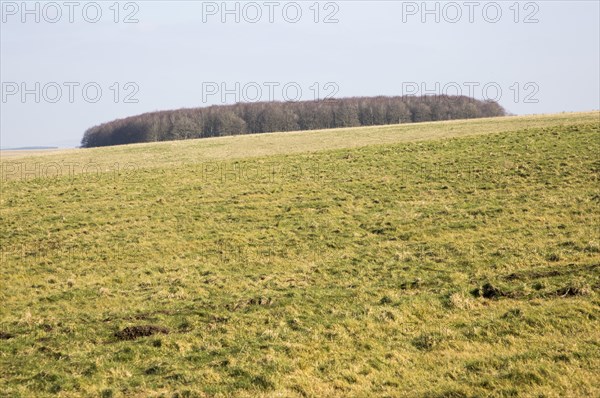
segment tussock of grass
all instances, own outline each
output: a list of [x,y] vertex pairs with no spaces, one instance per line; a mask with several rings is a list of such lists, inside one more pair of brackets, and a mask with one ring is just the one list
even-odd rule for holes
[[[599,113],[512,119],[500,128],[494,120],[422,125],[411,133],[446,139],[398,142],[404,130],[335,131],[303,136],[265,135],[260,143],[278,148],[264,157],[255,149],[239,147],[259,138],[241,137],[218,141],[233,154],[230,159],[202,143],[169,143],[47,155],[43,159],[75,162],[101,155],[106,163],[126,160],[140,166],[128,173],[77,174],[59,177],[3,178],[0,205],[2,256],[0,300],[0,391],[10,397],[53,396],[149,397],[260,396],[597,396],[600,361],[598,195],[600,130]],[[362,136],[357,148],[327,147],[333,138]],[[281,145],[303,139],[288,155]],[[205,164],[209,154],[222,160]],[[20,162],[35,162],[43,158],[20,158]],[[453,127],[461,133],[446,136]]]

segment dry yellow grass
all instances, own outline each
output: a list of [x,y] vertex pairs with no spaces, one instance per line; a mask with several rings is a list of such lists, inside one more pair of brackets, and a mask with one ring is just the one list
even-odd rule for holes
[[[348,149],[366,146],[462,137],[505,132],[531,128],[540,128],[565,125],[579,125],[600,121],[600,111],[593,112],[519,116],[395,125],[263,134],[138,144],[100,148],[51,150],[45,151],[1,151],[0,156],[0,163],[21,162],[28,164],[42,163],[44,164],[55,163],[62,166],[68,163],[77,164],[70,169],[66,166],[60,168],[65,172],[83,170],[85,164],[94,164],[88,169],[94,172],[99,169],[111,171],[115,164],[122,166],[129,164],[134,168],[159,167],[192,163],[228,160],[287,154],[303,153],[337,149]],[[5,178],[10,178],[11,173],[7,172]]]
[[[68,151],[3,159],[2,194],[0,198],[0,396],[20,398],[41,397],[165,398],[202,397],[583,397],[600,395],[600,274],[598,220],[600,156],[600,113],[584,113],[236,137]],[[37,166],[77,164],[134,164],[138,173],[65,178],[33,178]],[[204,162],[219,162],[227,173],[203,173]],[[239,169],[266,171],[260,175],[239,173]]]

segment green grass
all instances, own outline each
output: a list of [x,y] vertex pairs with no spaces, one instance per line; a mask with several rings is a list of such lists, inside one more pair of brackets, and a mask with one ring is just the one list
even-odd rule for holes
[[[0,301],[0,397],[200,397],[209,396],[276,397],[377,396],[477,397],[486,396],[600,396],[600,211],[600,113],[587,113],[270,135],[68,151],[40,156],[4,158],[2,165]],[[34,170],[68,162],[120,166],[105,172],[42,174]],[[156,326],[155,334],[127,340],[126,326]]]

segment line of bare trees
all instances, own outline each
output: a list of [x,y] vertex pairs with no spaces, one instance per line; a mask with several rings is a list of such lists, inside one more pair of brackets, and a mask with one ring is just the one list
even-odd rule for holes
[[498,103],[491,101],[482,101],[463,96],[407,96],[403,97],[359,97],[318,101],[241,103],[233,105],[219,105],[201,108],[195,108],[153,112],[116,120],[89,128],[85,133],[81,142],[82,147],[93,147],[134,143],[175,140],[283,131],[312,130],[345,127],[367,126],[482,117],[505,116],[506,112]]

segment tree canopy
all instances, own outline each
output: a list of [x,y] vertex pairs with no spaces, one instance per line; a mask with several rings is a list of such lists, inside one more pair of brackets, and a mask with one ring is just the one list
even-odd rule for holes
[[84,134],[81,143],[81,147],[93,147],[137,143],[263,133],[393,124],[458,119],[501,116],[507,115],[505,110],[495,101],[483,101],[463,96],[419,96],[381,97],[357,97],[316,101],[239,103],[232,105],[217,105],[206,107],[152,112],[116,120],[89,128]]

